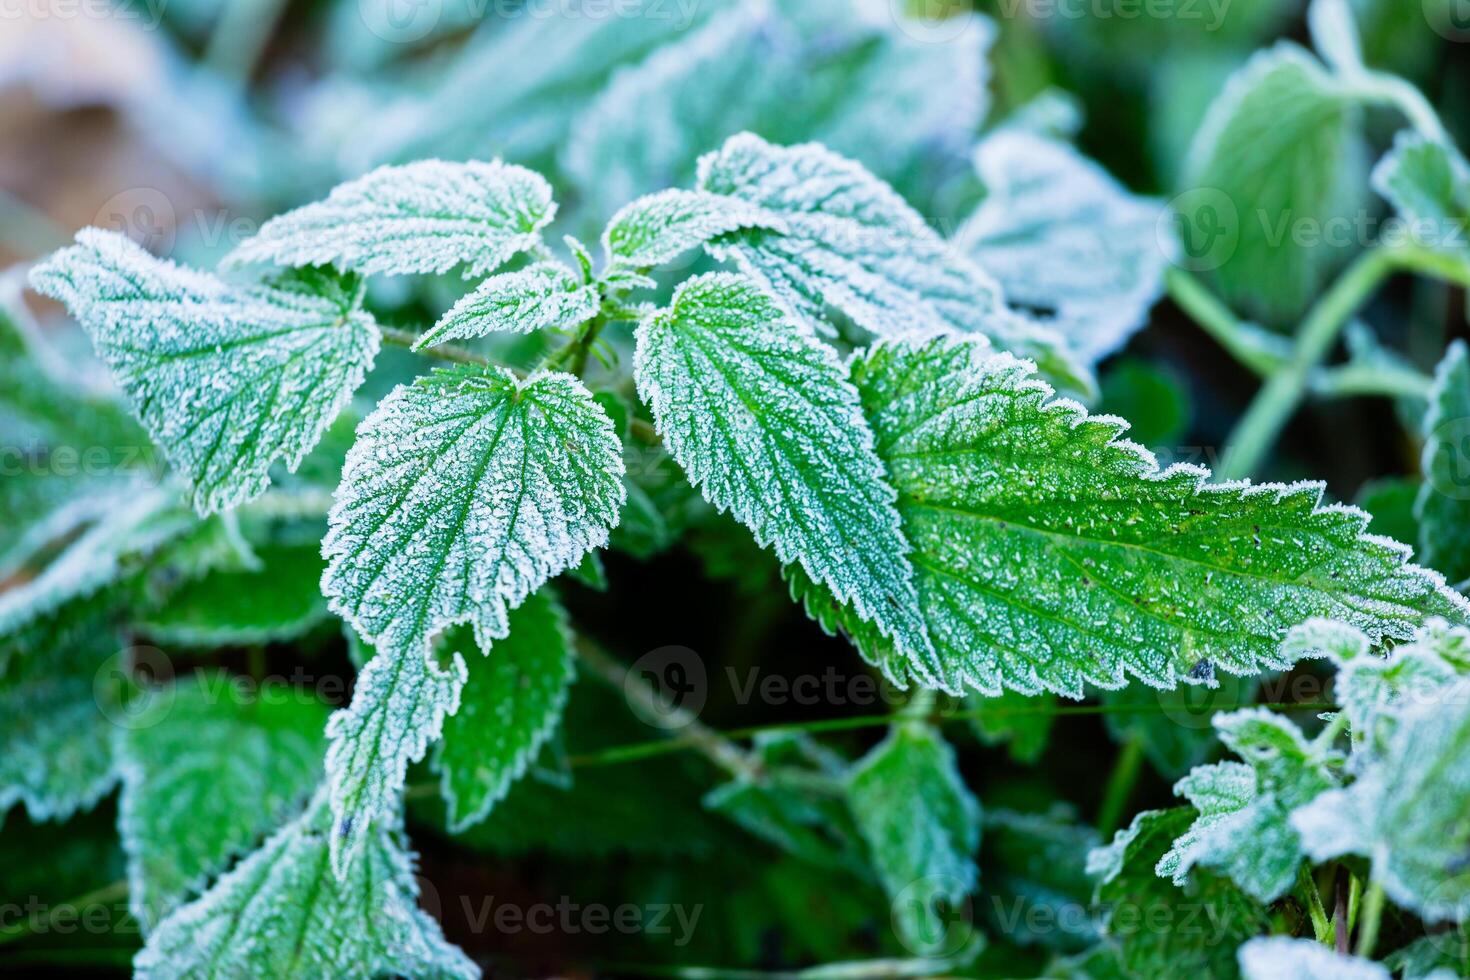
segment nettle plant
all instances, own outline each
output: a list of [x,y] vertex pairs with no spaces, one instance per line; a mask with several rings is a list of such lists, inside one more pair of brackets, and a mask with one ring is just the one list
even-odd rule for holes
[[[402,820],[407,767],[429,755],[451,831],[476,828],[556,739],[578,664],[649,710],[682,710],[577,631],[551,580],[602,581],[597,556],[621,522],[657,523],[660,505],[625,471],[626,454],[661,445],[700,495],[778,558],[794,601],[912,698],[879,744],[851,761],[805,737],[759,739],[748,749],[681,716],[687,739],[729,774],[704,805],[777,848],[866,877],[888,894],[902,945],[933,958],[890,969],[916,974],[961,966],[982,944],[951,912],[979,889],[980,846],[1079,860],[1097,838],[1057,816],[983,813],[940,730],[935,696],[1075,697],[1138,680],[1164,690],[1257,675],[1323,656],[1337,669],[1336,710],[1317,735],[1259,707],[1217,715],[1214,728],[1234,759],[1193,768],[1176,787],[1189,806],[1144,812],[1088,860],[1098,915],[1050,938],[1076,974],[1233,973],[1256,975],[1389,975],[1372,956],[1387,903],[1431,926],[1470,915],[1470,604],[1400,544],[1366,532],[1367,513],[1323,500],[1322,485],[1219,481],[1195,465],[1160,466],[1115,417],[1089,413],[1093,364],[1141,319],[1111,283],[1104,302],[1044,264],[1066,235],[1028,252],[1006,234],[1047,212],[1154,232],[1153,212],[1056,142],[1018,125],[989,135],[976,157],[995,194],[952,241],[939,236],[887,183],[819,144],[782,146],[742,133],[702,157],[694,185],[635,198],[607,222],[599,258],[573,237],[559,259],[541,235],[557,214],[551,185],[531,170],[504,163],[427,161],[380,168],[266,224],[210,274],[154,257],[122,235],[90,228],[31,271],[33,288],[62,302],[85,329],[133,410],[63,391],[36,362],[22,323],[6,323],[6,380],[38,435],[58,445],[157,445],[168,465],[109,458],[103,479],[2,541],[7,572],[50,556],[40,572],[0,595],[7,717],[25,720],[0,767],[0,800],[47,819],[91,806],[118,781],[130,904],[147,937],[135,964],[142,975],[478,975],[422,908]],[[1409,106],[1414,125],[1377,169],[1376,184],[1404,216],[1452,223],[1470,213],[1470,170],[1416,92],[1362,66],[1344,4],[1316,3],[1312,24],[1329,65],[1292,46],[1257,56],[1213,107],[1194,153],[1201,184],[1247,175],[1301,206],[1344,188],[1297,163],[1337,163],[1358,101]],[[1176,300],[1268,379],[1225,466],[1248,474],[1308,385],[1332,382],[1319,362],[1366,294],[1393,268],[1470,281],[1464,245],[1370,250],[1311,310],[1294,346],[1237,319],[1204,283],[1180,272],[1169,283]],[[138,654],[106,673],[124,606],[147,635],[203,648],[290,638],[325,612],[345,620],[360,668],[348,705],[334,712],[273,687],[241,700],[205,671],[137,690]],[[1470,416],[1470,356],[1455,344],[1428,388],[1421,555],[1457,580],[1467,577],[1467,502],[1436,491],[1460,446],[1444,423]],[[1310,263],[1283,273],[1242,227],[1236,262],[1213,278],[1233,305],[1263,312],[1311,300],[1324,270]],[[369,278],[458,272],[476,284],[425,332],[379,324],[366,303]],[[385,342],[446,363],[389,392],[360,420],[349,406]],[[543,332],[567,338],[524,374],[477,351],[482,337]],[[1467,966],[1458,934],[1437,932],[1393,954],[1406,977]],[[1138,911],[1202,908],[1215,928],[1139,928]],[[327,509],[326,537],[260,533],[262,525]],[[1045,171],[1032,185],[1001,177],[1031,163]],[[694,251],[719,270],[689,272]],[[1149,285],[1122,288],[1147,308]]]

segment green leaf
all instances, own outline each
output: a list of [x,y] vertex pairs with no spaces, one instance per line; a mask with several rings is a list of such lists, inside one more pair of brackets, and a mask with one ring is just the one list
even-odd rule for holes
[[1395,209],[1406,224],[1405,230],[1411,244],[1457,258],[1470,266],[1470,183],[1470,166],[1456,147],[1432,140],[1412,130],[1399,133],[1392,149],[1373,171],[1373,186]]
[[328,766],[338,831],[333,838],[334,861],[341,876],[373,817],[388,808],[409,760],[418,759],[438,732],[444,713],[455,711],[466,670],[458,658],[447,673],[428,661],[428,641],[446,626],[469,622],[482,650],[509,633],[508,613],[550,578],[576,565],[588,551],[605,544],[623,500],[621,449],[609,419],[578,380],[566,374],[538,374],[523,382],[503,368],[458,368],[434,372],[392,392],[363,423],[348,458],[322,549],[329,565],[321,586],[333,609],[380,650],[360,676],[350,709],[332,717]]
[[148,927],[203,888],[236,857],[252,850],[268,833],[299,811],[320,781],[327,711],[309,691],[277,683],[258,685],[221,673],[196,673],[168,686],[154,688],[118,734],[118,767],[124,780],[118,826],[129,861],[129,909]]
[[635,268],[649,268],[667,263],[684,253],[723,235],[748,227],[784,228],[784,224],[776,215],[741,201],[698,191],[671,189],[639,198],[626,205],[613,216],[602,236],[603,247],[608,260]]
[[375,832],[374,825],[395,810],[409,761],[421,760],[429,744],[440,737],[445,716],[456,712],[469,673],[461,651],[452,651],[444,663],[435,651],[412,644],[399,651],[381,650],[372,654],[357,675],[350,705],[331,714],[326,730],[329,742],[326,765],[333,825],[329,849],[336,878],[345,881],[361,861],[361,852]]
[[605,413],[577,378],[563,374],[537,374],[523,381],[504,368],[443,368],[391,392],[360,425],[329,519],[323,552],[329,563],[322,587],[333,608],[367,640],[394,656],[421,645],[440,628],[471,621],[481,647],[508,634],[507,613],[550,578],[578,564],[589,550],[605,545],[623,500],[621,446]]
[[135,628],[156,642],[192,647],[244,646],[296,639],[328,617],[326,602],[319,589],[324,564],[317,545],[267,545],[256,548],[259,566],[244,570],[222,569],[182,585],[171,593],[167,602],[145,612],[134,621]]
[[1115,351],[1147,321],[1150,308],[1163,292],[1163,274],[1170,255],[1162,248],[1157,229],[1161,202],[1133,196],[1100,167],[1065,143],[1013,128],[1004,128],[986,138],[975,151],[975,164],[988,192],[982,203],[956,234],[955,245],[1002,285],[1007,301],[1048,312],[1047,323],[1063,335],[1082,359],[1091,363]]
[[1396,904],[1415,911],[1428,922],[1470,918],[1470,876],[1465,872],[1464,855],[1470,852],[1470,822],[1466,822],[1464,802],[1470,793],[1470,678],[1449,685],[1414,691],[1395,715],[1396,724],[1382,751],[1361,765],[1357,780],[1348,788],[1328,791],[1294,813],[1292,821],[1308,854],[1317,862],[1348,853],[1369,857],[1373,877]]
[[1330,222],[1347,221],[1363,206],[1365,161],[1358,106],[1353,95],[1310,54],[1285,41],[1256,55],[1232,77],[1209,109],[1191,147],[1182,206],[1185,260],[1211,272],[1215,283],[1230,304],[1271,325],[1289,325],[1317,295],[1349,245],[1332,234]]
[[91,808],[116,782],[112,745],[115,719],[124,718],[123,643],[114,618],[116,605],[108,596],[72,602],[53,616],[29,626],[23,635],[8,637],[0,645],[0,815],[21,801],[33,821],[66,819],[77,811]]
[[[1015,360],[960,338],[879,343],[853,361],[850,369],[898,500],[925,619],[943,667],[943,686],[1081,695],[1085,684],[1116,689],[1131,675],[1159,688],[1207,678],[1216,666],[1240,675],[1286,664],[1278,645],[1289,627],[1315,615],[1335,616],[1364,630],[1374,640],[1406,637],[1432,614],[1464,622],[1468,606],[1437,574],[1409,565],[1403,546],[1362,533],[1368,517],[1352,507],[1321,504],[1321,484],[1211,484],[1200,468],[1179,465],[1160,472],[1152,455],[1120,438],[1125,424],[1109,417],[1091,417],[1076,403],[1056,399]],[[868,658],[896,677],[908,671],[906,652],[876,644],[860,617],[809,598],[819,614],[844,626]]]
[[434,756],[434,766],[441,776],[441,791],[447,803],[450,832],[458,832],[484,818],[524,772],[559,723],[574,671],[567,614],[544,590],[533,595],[508,616],[509,632],[484,658],[471,658],[458,710],[444,721],[443,736]]
[[678,288],[669,307],[645,319],[638,328],[634,369],[638,387],[670,452],[704,496],[721,511],[729,511],[784,563],[796,563],[884,632],[921,651],[927,643],[896,513],[854,391],[833,351],[796,323],[748,280],[732,274],[712,274],[688,280]]
[[1021,318],[1006,309],[998,284],[936,234],[898,194],[854,162],[813,143],[780,148],[746,132],[700,160],[698,188],[758,206],[785,223],[785,230],[749,230],[728,236],[706,246],[716,258],[732,260],[799,321],[826,335],[835,332],[825,313],[829,305],[852,319],[859,328],[879,337],[938,330],[977,334],[1020,356],[1033,358],[1060,382],[1087,393],[1094,386],[1088,370],[1077,362],[1057,333]]
[[1283,896],[1295,883],[1302,856],[1301,842],[1289,822],[1291,812],[1338,784],[1322,751],[1308,742],[1294,723],[1262,709],[1248,709],[1213,719],[1223,743],[1247,763],[1226,762],[1197,768],[1175,785],[1175,792],[1188,798],[1200,815],[1161,860],[1155,870],[1183,886],[1192,867],[1199,864],[1224,873],[1249,894],[1265,903]]
[[1104,933],[1116,944],[1124,974],[1132,976],[1203,976],[1225,978],[1236,976],[1235,948],[1266,926],[1265,908],[1226,879],[1196,868],[1182,888],[1155,874],[1155,865],[1194,818],[1189,808],[1181,807],[1165,811],[1151,810],[1138,814],[1129,827],[1118,832],[1109,846],[1092,851],[1087,870],[1098,879],[1093,902],[1101,907]]
[[849,775],[848,798],[857,826],[869,846],[875,870],[894,905],[895,924],[907,944],[915,951],[930,951],[952,946],[955,937],[947,936],[947,911],[961,906],[978,885],[976,857],[981,835],[981,808],[959,775],[952,749],[934,729],[920,724],[901,724],[892,728],[886,738],[854,765]]
[[1424,478],[1415,503],[1414,514],[1419,526],[1419,560],[1445,574],[1451,583],[1470,579],[1470,475],[1466,474],[1464,452],[1470,432],[1470,350],[1462,340],[1451,344],[1436,371],[1421,431],[1425,440],[1420,464]]
[[38,291],[62,301],[89,332],[96,350],[130,398],[136,414],[173,465],[191,482],[191,500],[200,515],[231,508],[263,493],[269,485],[268,470],[278,459],[294,470],[362,381],[378,350],[380,336],[371,318],[359,309],[360,295],[319,274],[304,274],[277,287],[232,286],[212,276],[157,259],[118,233],[84,228],[76,242],[31,271],[31,282]]
[[407,165],[382,167],[333,189],[327,198],[273,218],[225,259],[228,266],[264,263],[293,266],[331,265],[365,274],[443,273],[462,265],[466,278],[481,276],[540,243],[540,230],[554,219],[556,208],[549,183],[531,170],[498,162],[449,163],[439,160],[423,160]]
[[538,330],[556,328],[569,329],[594,317],[599,310],[600,298],[596,286],[583,283],[561,263],[540,262],[518,271],[493,275],[461,299],[428,331],[419,337],[412,347],[416,350],[450,340],[479,337],[498,332],[530,333]]
[[331,818],[325,795],[320,793],[305,813],[279,831],[197,900],[176,910],[158,925],[133,963],[138,976],[150,980],[195,976],[366,976],[399,975],[427,978],[478,978],[481,972],[463,953],[446,942],[437,923],[420,908],[412,855],[405,849],[401,829],[386,821],[372,828],[365,852],[344,881],[333,878],[328,859]]
[[1242,977],[1246,980],[1390,980],[1390,973],[1383,965],[1357,957],[1345,955],[1314,940],[1293,938],[1286,936],[1271,936],[1251,939],[1239,948],[1238,957]]

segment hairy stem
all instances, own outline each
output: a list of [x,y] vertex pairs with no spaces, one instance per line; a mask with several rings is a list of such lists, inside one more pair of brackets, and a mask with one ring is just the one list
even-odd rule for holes
[[1303,861],[1299,867],[1297,889],[1310,916],[1316,941],[1330,945],[1333,940],[1333,924],[1326,911],[1316,882],[1312,875],[1310,863]]
[[[465,348],[450,344],[445,344],[422,348],[412,351],[423,356],[453,363],[481,366],[489,366],[493,363],[487,358]],[[420,335],[411,331],[392,327],[380,326],[380,332],[385,343],[412,350]]]
[[1376,945],[1386,898],[1383,888],[1377,878],[1371,880],[1363,900],[1357,946],[1355,951],[1357,956],[1367,959],[1371,958]]

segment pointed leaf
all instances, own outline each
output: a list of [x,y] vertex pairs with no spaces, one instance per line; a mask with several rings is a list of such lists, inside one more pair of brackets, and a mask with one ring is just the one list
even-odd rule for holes
[[855,163],[815,144],[779,148],[748,132],[728,140],[721,149],[700,159],[698,185],[701,190],[743,201],[780,217],[786,230],[752,230],[733,234],[707,246],[715,257],[734,261],[801,322],[830,335],[834,329],[825,316],[826,306],[835,307],[867,331],[880,337],[938,330],[977,334],[1023,357],[1031,357],[1063,383],[1088,391],[1093,383],[1057,334],[1007,311],[998,284],[936,234],[896,192]]
[[728,510],[784,563],[796,563],[882,630],[920,651],[927,645],[898,520],[856,396],[833,352],[798,323],[791,322],[767,296],[741,276],[715,273],[686,281],[676,292],[670,307],[645,319],[638,328],[635,370],[638,386],[669,449],[696,487],[721,511]]
[[1420,464],[1424,478],[1413,511],[1419,523],[1419,557],[1425,564],[1444,573],[1451,583],[1470,579],[1470,479],[1466,478],[1463,452],[1470,433],[1470,350],[1462,340],[1452,343],[1436,371],[1421,431],[1425,441]]
[[[1321,504],[1322,485],[1210,484],[1202,469],[1180,465],[1161,471],[1151,454],[1121,439],[1124,423],[1058,399],[1013,359],[960,339],[880,343],[853,361],[851,372],[895,490],[922,606],[948,687],[971,686],[991,694],[1003,688],[1080,696],[1085,684],[1118,688],[1130,674],[1156,687],[1172,687],[1185,678],[1206,679],[1215,666],[1242,675],[1285,662],[1278,647],[1288,628],[1315,615],[1335,616],[1365,631],[1371,639],[1405,638],[1431,614],[1463,623],[1470,607],[1434,573],[1409,565],[1404,547],[1363,533],[1368,516],[1351,507]],[[840,621],[872,661],[901,677],[907,656],[873,643],[858,618],[806,595],[819,614]]]
[[192,483],[192,503],[201,515],[233,507],[265,492],[269,469],[278,459],[294,470],[357,388],[376,355],[380,338],[372,319],[358,308],[359,297],[323,275],[302,276],[282,288],[230,286],[216,278],[153,257],[119,233],[84,228],[75,245],[57,253],[30,273],[35,289],[64,302],[89,333],[97,350],[130,398],[136,414],[170,460]]
[[543,590],[532,596],[508,616],[509,634],[484,657],[471,657],[458,711],[444,721],[443,737],[434,756],[434,765],[441,775],[441,791],[448,805],[449,830],[455,833],[482,820],[524,772],[559,722],[574,672],[569,627],[562,607]]
[[496,274],[458,301],[435,325],[416,340],[414,350],[451,340],[479,337],[498,332],[530,333],[542,329],[574,327],[598,314],[600,299],[596,286],[583,283],[559,263],[541,262],[515,272]]
[[903,724],[893,727],[885,739],[854,765],[849,776],[848,798],[859,829],[870,848],[875,869],[895,908],[895,921],[904,939],[915,951],[942,948],[955,938],[946,935],[947,912],[964,904],[979,882],[976,861],[981,835],[981,809],[957,770],[953,750],[933,728],[919,724]]
[[1412,244],[1455,257],[1470,265],[1470,166],[1456,147],[1426,138],[1417,132],[1406,131],[1399,134],[1392,149],[1373,172],[1373,185],[1378,192],[1391,203],[1406,224]]
[[461,264],[466,278],[481,276],[540,242],[540,231],[557,213],[549,183],[531,170],[498,162],[449,163],[439,160],[423,160],[407,165],[382,167],[335,188],[326,199],[273,218],[264,224],[257,235],[241,244],[225,261],[234,266],[256,263],[302,266],[331,264],[365,274],[444,273]]
[[279,831],[199,899],[175,911],[158,925],[133,963],[138,976],[147,980],[201,976],[365,976],[400,975],[426,978],[478,978],[481,972],[461,951],[446,942],[437,923],[419,907],[413,857],[404,847],[401,830],[388,821],[372,828],[366,852],[345,880],[334,879],[327,860],[331,821],[324,794],[320,794],[306,813]]
[[661,265],[720,236],[743,228],[760,227],[782,230],[784,223],[778,216],[739,200],[698,191],[670,189],[640,198],[628,204],[613,216],[603,234],[603,247],[609,262],[618,262],[634,268],[646,268]]

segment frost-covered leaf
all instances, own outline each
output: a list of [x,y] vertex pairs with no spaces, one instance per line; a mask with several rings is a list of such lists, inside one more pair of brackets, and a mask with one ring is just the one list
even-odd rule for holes
[[848,798],[857,826],[869,846],[875,870],[894,905],[894,919],[901,936],[916,950],[943,948],[951,912],[965,903],[978,884],[976,857],[981,835],[981,809],[959,774],[952,749],[932,727],[907,722],[893,727],[885,739],[854,765],[849,775]]
[[1326,792],[1293,814],[1292,821],[1308,854],[1317,862],[1349,853],[1371,858],[1372,876],[1396,904],[1415,911],[1428,922],[1470,919],[1470,875],[1466,872],[1465,855],[1470,852],[1470,826],[1464,801],[1470,798],[1470,679],[1463,679],[1406,701],[1382,751],[1359,768],[1357,781],[1346,788]]
[[57,614],[26,628],[25,635],[7,637],[0,644],[0,815],[21,801],[32,821],[67,818],[77,811],[91,808],[117,781],[112,752],[113,719],[120,716],[125,692],[121,669],[108,669],[109,660],[124,646],[114,616],[116,604],[105,597],[74,601]]
[[359,852],[371,839],[375,825],[396,810],[408,763],[422,759],[429,744],[439,738],[445,716],[457,710],[468,670],[461,651],[452,651],[446,663],[426,646],[411,644],[399,650],[384,649],[372,654],[357,676],[350,705],[333,713],[325,729],[329,742],[326,760],[332,822],[330,849],[333,870],[339,880],[345,880],[361,862]]
[[1271,325],[1289,325],[1315,297],[1345,251],[1343,236],[1304,237],[1303,229],[1327,229],[1336,221],[1349,221],[1364,202],[1366,164],[1356,98],[1310,54],[1285,41],[1254,56],[1230,81],[1211,105],[1190,149],[1181,225],[1184,260],[1193,267],[1212,270],[1212,278],[1231,304]]
[[728,510],[784,563],[795,563],[888,635],[921,652],[927,645],[898,518],[855,393],[834,353],[745,278],[730,274],[712,274],[688,280],[676,291],[670,306],[639,324],[634,368],[638,386],[670,451],[705,497],[723,512]]
[[158,925],[133,963],[138,976],[147,980],[200,976],[410,976],[418,978],[478,978],[481,972],[461,951],[446,942],[437,923],[419,907],[413,855],[406,850],[401,829],[388,819],[370,829],[366,851],[343,881],[333,877],[327,857],[332,821],[324,794],[319,794],[304,814],[281,829],[200,898],[174,911]]
[[1252,938],[1238,949],[1238,959],[1243,980],[1390,980],[1390,973],[1383,965],[1357,957],[1342,954],[1318,941],[1280,936]]
[[1193,815],[1188,807],[1138,813],[1128,828],[1119,831],[1110,844],[1089,854],[1088,871],[1098,879],[1093,902],[1100,907],[1104,932],[1116,944],[1124,975],[1141,977],[1186,976],[1230,977],[1236,975],[1235,950],[1239,944],[1260,931],[1266,924],[1265,908],[1225,878],[1197,868],[1181,888],[1155,874],[1154,867],[1176,838],[1188,828]]
[[986,187],[986,198],[956,235],[955,245],[1000,282],[1008,302],[1044,311],[1049,325],[1057,329],[1084,360],[1093,362],[1114,351],[1145,323],[1150,308],[1162,293],[1166,254],[1157,231],[1160,203],[1131,195],[1104,170],[1066,144],[1009,127],[990,135],[975,151],[976,166]]
[[1175,785],[1175,793],[1186,797],[1200,814],[1187,833],[1179,838],[1157,866],[1158,873],[1183,886],[1192,867],[1199,863],[1226,875],[1249,894],[1264,902],[1272,902],[1292,888],[1302,859],[1301,841],[1289,822],[1291,812],[1338,784],[1321,750],[1309,743],[1294,724],[1263,709],[1249,709],[1213,719],[1222,742],[1246,763],[1225,762],[1197,768]]
[[[1278,646],[1287,629],[1313,616],[1334,616],[1362,629],[1373,639],[1406,637],[1432,614],[1463,623],[1468,606],[1437,574],[1409,565],[1403,546],[1363,534],[1367,516],[1354,508],[1321,504],[1321,484],[1211,484],[1202,469],[1180,465],[1161,472],[1151,454],[1120,438],[1125,424],[1108,417],[1091,417],[1077,404],[1056,399],[1015,360],[959,338],[879,343],[853,361],[850,369],[898,500],[921,602],[947,686],[1081,695],[1085,684],[1117,688],[1131,675],[1159,688],[1206,677],[1216,667],[1242,675],[1284,663]],[[870,659],[897,677],[907,672],[905,652],[875,645],[861,620],[808,593],[809,608],[830,623],[835,616]]]
[[1425,441],[1420,464],[1424,478],[1413,510],[1419,525],[1419,559],[1444,574],[1451,583],[1470,579],[1470,478],[1464,453],[1470,433],[1470,350],[1462,340],[1451,344],[1435,373],[1421,430]]
[[304,273],[275,287],[229,285],[212,276],[157,259],[119,233],[84,228],[76,242],[31,271],[36,290],[64,302],[90,334],[95,348],[131,399],[135,413],[170,460],[190,481],[192,502],[200,514],[232,507],[266,491],[270,466],[279,459],[294,470],[362,381],[376,354],[380,336],[371,318],[360,310],[357,292],[321,273]]
[[443,737],[434,756],[434,765],[441,775],[441,791],[447,803],[449,828],[454,833],[482,820],[522,774],[560,720],[574,668],[566,615],[554,598],[543,591],[531,596],[508,616],[509,632],[485,657],[472,657],[458,710],[444,722]]
[[1102,719],[1108,733],[1119,746],[1135,740],[1142,745],[1144,754],[1157,773],[1168,780],[1176,780],[1215,754],[1218,744],[1211,722],[1219,713],[1238,709],[1253,703],[1258,685],[1256,676],[1244,677],[1213,671],[1213,687],[1202,684],[1182,684],[1169,690],[1160,690],[1144,681],[1135,679],[1121,689],[1101,692],[1100,700],[1107,710]]
[[292,266],[331,265],[365,274],[443,273],[462,265],[466,278],[481,276],[540,242],[540,230],[556,216],[550,185],[536,172],[498,161],[454,163],[423,159],[408,165],[382,167],[333,189],[327,198],[273,218],[228,256],[227,264],[271,263]]
[[728,233],[747,227],[785,228],[779,217],[742,201],[698,191],[670,189],[633,200],[614,215],[603,234],[603,247],[609,262],[617,262],[635,268],[649,268],[667,263],[687,251]]
[[1406,131],[1399,134],[1392,149],[1378,165],[1373,174],[1373,184],[1376,190],[1392,204],[1406,224],[1411,244],[1441,252],[1470,265],[1470,166],[1455,146],[1430,139],[1416,132]]
[[128,569],[201,526],[196,515],[179,501],[177,486],[140,484],[132,488],[118,487],[104,501],[107,509],[33,577],[0,593],[0,636],[8,635],[28,624],[55,612],[70,600],[89,596],[122,577]]
[[221,569],[184,584],[170,594],[167,602],[145,612],[134,621],[135,628],[156,642],[197,647],[238,646],[290,640],[298,637],[328,617],[326,602],[319,589],[323,565],[317,545],[282,545],[264,545],[257,548],[258,567],[245,569]]
[[600,298],[596,287],[582,282],[561,263],[540,262],[518,271],[493,275],[458,301],[435,325],[416,340],[414,350],[451,340],[478,337],[497,332],[530,333],[541,329],[573,327],[595,316],[599,310]]
[[253,849],[263,838],[301,808],[320,781],[327,711],[309,691],[274,682],[258,686],[222,673],[196,673],[173,684],[152,689],[118,734],[118,765],[123,781],[118,827],[129,859],[129,906],[147,927],[205,887],[232,859]]
[[940,35],[879,0],[752,0],[718,12],[707,23],[620,73],[581,113],[561,156],[562,166],[585,191],[594,210],[604,214],[635,196],[685,182],[693,176],[698,156],[738,132],[749,129],[775,142],[815,140],[860,160],[882,176],[928,194],[940,176],[958,170],[987,105],[985,52],[995,33],[985,18],[954,15]]
[[416,649],[442,627],[472,621],[481,647],[507,635],[506,614],[548,579],[578,564],[589,550],[605,545],[623,500],[621,448],[607,415],[578,380],[566,374],[539,374],[523,381],[504,368],[442,369],[392,391],[359,427],[357,442],[348,457],[322,549],[330,564],[322,584],[333,608],[367,640],[393,656]]
[[734,198],[773,213],[785,222],[786,230],[746,230],[707,245],[716,258],[733,260],[799,321],[829,335],[835,329],[826,317],[827,306],[836,308],[869,333],[882,337],[921,332],[944,331],[977,334],[1018,355],[1035,359],[1044,371],[1070,387],[1089,392],[1093,382],[1056,332],[1009,312],[996,282],[936,234],[898,194],[858,165],[814,143],[780,148],[746,132],[700,160],[698,184],[702,191]]

